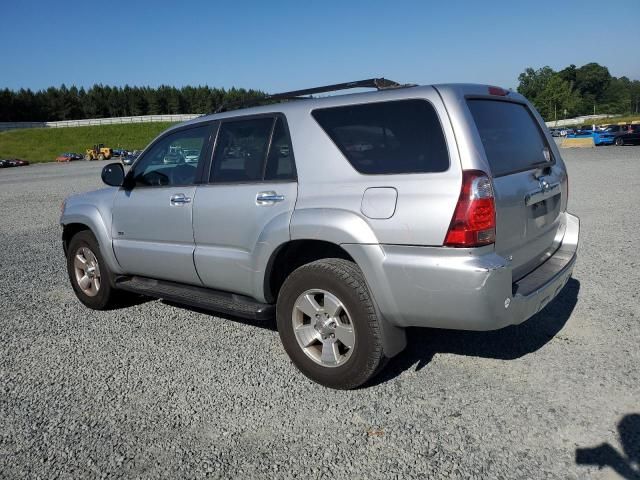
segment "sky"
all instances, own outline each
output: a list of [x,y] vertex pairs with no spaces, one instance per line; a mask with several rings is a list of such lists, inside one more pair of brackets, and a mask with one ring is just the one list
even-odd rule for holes
[[212,0],[135,1],[107,0],[102,2],[67,0],[62,2],[9,0],[0,5],[0,88],[37,90],[50,86],[133,85],[205,85],[228,88],[234,86],[274,92],[381,76],[403,83],[427,84],[453,82],[486,83],[515,89],[518,75],[526,68],[548,66],[558,70],[572,63],[578,66],[594,61],[608,67],[612,75],[640,79],[640,2],[636,0],[619,1],[613,9],[601,0],[512,1],[369,1],[365,2],[284,0],[219,2]]

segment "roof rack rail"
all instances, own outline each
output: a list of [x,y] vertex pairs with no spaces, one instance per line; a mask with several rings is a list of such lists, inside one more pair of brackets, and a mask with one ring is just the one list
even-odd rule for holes
[[247,99],[220,105],[213,113],[219,113],[224,112],[230,109],[247,107],[257,105],[261,103],[276,100],[292,100],[301,99],[308,95],[358,88],[374,88],[378,90],[415,86],[415,84],[401,84],[391,80],[383,78],[372,78],[368,79],[329,85],[268,95],[263,97]]

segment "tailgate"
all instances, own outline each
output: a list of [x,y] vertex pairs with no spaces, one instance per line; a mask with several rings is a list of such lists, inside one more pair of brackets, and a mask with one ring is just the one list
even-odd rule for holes
[[496,205],[496,235],[495,248],[497,253],[506,258],[510,258],[515,282],[544,262],[559,246],[564,230],[563,194],[566,190],[566,173],[562,162],[556,162],[540,126],[526,105],[522,103],[502,100],[468,99],[467,103],[474,119],[491,169]]

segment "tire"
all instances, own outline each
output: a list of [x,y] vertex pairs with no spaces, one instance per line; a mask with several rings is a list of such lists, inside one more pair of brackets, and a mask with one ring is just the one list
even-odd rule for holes
[[105,160],[105,155],[101,153],[98,156],[98,160],[101,161]]
[[[73,235],[67,250],[67,268],[70,281],[74,291],[79,300],[87,307],[97,310],[107,310],[122,305],[123,296],[111,286],[113,277],[102,257],[97,241],[91,231],[85,230]],[[82,273],[89,278],[90,285],[88,289],[82,287],[79,280]],[[92,266],[94,270],[89,271]],[[85,260],[84,265],[81,259]]]
[[617,137],[615,140],[615,145],[618,146],[623,146],[624,144],[624,139],[620,137]]
[[[322,385],[337,389],[352,389],[361,386],[378,373],[387,362],[383,353],[380,324],[370,294],[361,271],[353,262],[335,258],[316,261],[299,267],[287,277],[278,295],[276,315],[279,335],[285,350],[294,364],[305,376]],[[303,312],[303,307],[309,314]]]
[[87,161],[91,161],[92,158],[91,157],[89,154],[87,154],[84,156],[84,160]]

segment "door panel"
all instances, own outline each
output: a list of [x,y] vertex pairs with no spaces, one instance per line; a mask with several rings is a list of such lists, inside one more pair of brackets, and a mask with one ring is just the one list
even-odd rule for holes
[[194,258],[199,276],[205,286],[221,290],[259,297],[261,293],[255,291],[256,280],[263,278],[263,269],[266,262],[263,256],[268,255],[279,245],[289,240],[289,225],[297,194],[297,182],[267,182],[263,183],[224,185],[206,185],[198,186],[193,211],[193,224],[195,244]]
[[193,260],[194,245],[192,223],[192,209],[196,188],[194,184],[200,179],[210,150],[211,134],[214,124],[198,124],[171,131],[154,142],[130,170],[125,181],[126,186],[117,193],[114,204],[112,224],[112,237],[116,258],[126,273],[197,285],[201,285]]
[[[113,211],[112,236],[116,258],[126,273],[193,284],[201,285],[193,261],[192,205],[196,190],[195,186],[169,187],[135,188],[129,191],[121,190],[117,193]],[[191,199],[190,203],[176,203],[175,199],[181,194],[187,199]]]

